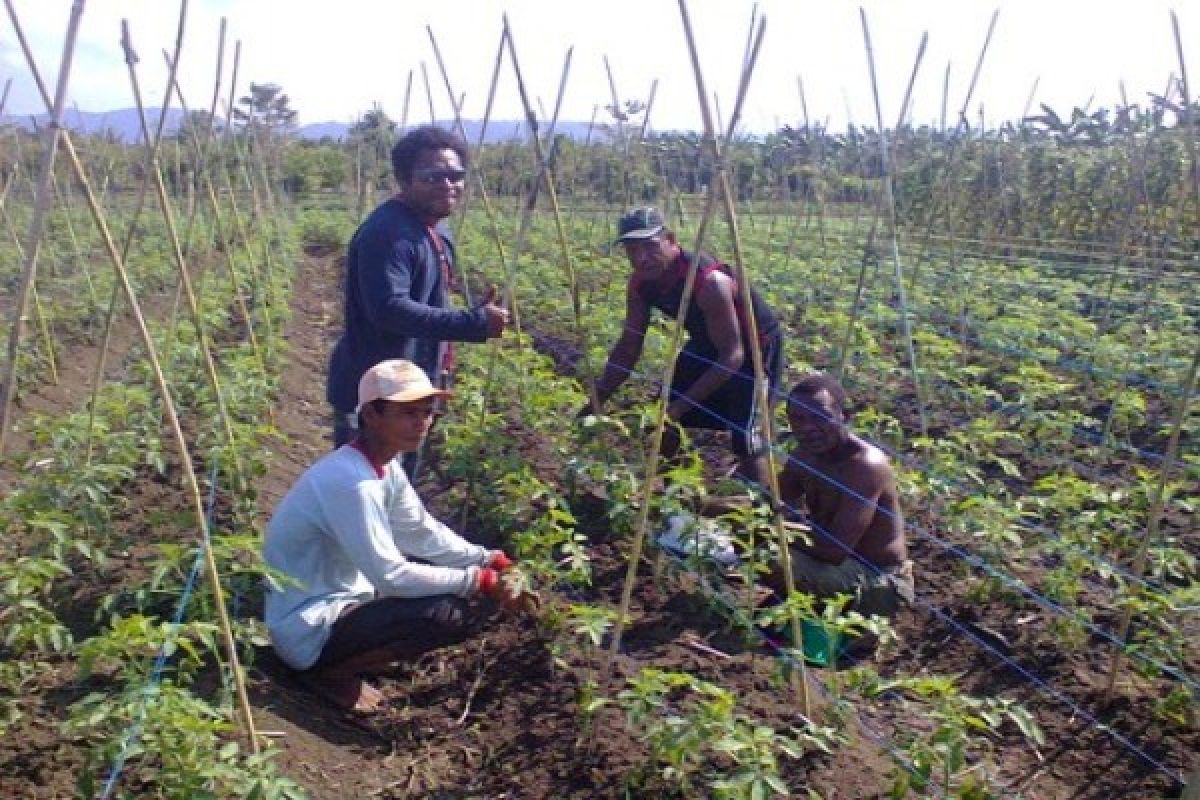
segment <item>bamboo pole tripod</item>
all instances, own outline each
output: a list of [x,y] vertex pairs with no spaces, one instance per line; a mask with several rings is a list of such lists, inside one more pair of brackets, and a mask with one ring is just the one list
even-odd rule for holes
[[[259,753],[259,744],[232,627],[224,601],[222,583],[208,533],[208,524],[192,459],[180,423],[169,386],[161,367],[153,337],[150,332],[121,255],[109,230],[104,211],[99,206],[89,180],[68,135],[64,133],[61,138],[64,149],[87,203],[117,277],[117,285],[122,289],[141,338],[168,425],[178,450],[185,488],[194,512],[200,546],[204,555],[206,573],[217,611],[219,636],[234,687],[237,706],[249,749],[253,753]],[[20,25],[10,0],[5,0],[12,22],[22,44],[28,67],[47,106],[53,108],[36,64],[20,30]],[[186,20],[187,2],[182,0],[180,15],[180,38]],[[83,0],[76,0],[76,8],[82,11]],[[73,26],[79,22],[73,14]],[[69,27],[68,39],[74,38]]]
[[[245,491],[247,487],[231,416],[221,385],[212,351],[212,341],[192,285],[188,266],[180,241],[171,202],[162,178],[157,150],[158,140],[151,135],[147,122],[141,90],[136,71],[137,57],[126,20],[122,20],[121,46],[124,52],[145,146],[147,171],[152,175],[158,201],[171,245],[171,251],[194,328],[206,376],[217,406],[219,421],[226,438],[234,471],[235,484],[239,491]],[[164,96],[170,99],[169,87],[175,84],[177,77],[175,69],[182,44],[182,25],[171,69],[168,76],[168,90]],[[165,106],[159,119],[166,115]]]
[[[51,117],[45,135],[45,149],[36,186],[35,207],[27,237],[28,247],[22,254],[24,263],[17,290],[7,347],[6,368],[0,396],[0,454],[6,439],[15,387],[18,350],[25,316],[35,281],[38,257],[52,194],[51,183],[55,159],[63,132],[61,124],[79,27],[84,7],[84,0],[74,0],[67,27],[56,90],[52,101],[44,94]],[[16,16],[10,0],[6,0],[10,15]]]
[[[714,167],[718,180],[709,188],[696,236],[696,251],[702,246],[718,199],[723,199],[734,243],[739,289],[747,299],[749,348],[754,363],[757,399],[764,411],[758,423],[766,444],[769,489],[775,502],[777,530],[781,535],[781,559],[789,594],[795,586],[788,554],[787,537],[779,513],[781,509],[773,451],[773,421],[766,410],[768,388],[749,291],[748,276],[741,258],[741,244],[724,160],[711,114],[685,0],[679,0],[679,7],[689,50],[708,141],[714,160]],[[647,458],[638,518],[630,552],[619,606],[601,671],[601,686],[610,686],[616,656],[620,649],[621,638],[628,619],[634,584],[648,532],[651,494],[654,490],[670,398],[668,389],[673,381],[676,358],[681,351],[683,323],[693,298],[698,260],[694,258],[689,266],[669,346],[654,430]],[[737,94],[726,137],[731,139],[738,122],[765,28],[765,18],[760,23],[740,79]],[[807,668],[801,659],[798,672],[793,674],[793,683],[803,715],[807,717],[811,714]],[[799,620],[793,615],[792,626],[795,645],[802,648],[803,640]]]

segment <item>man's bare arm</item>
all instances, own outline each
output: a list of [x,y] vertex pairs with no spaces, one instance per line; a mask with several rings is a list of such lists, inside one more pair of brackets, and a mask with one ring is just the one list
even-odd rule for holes
[[650,308],[631,285],[626,291],[626,315],[621,334],[610,352],[603,374],[596,384],[598,398],[602,404],[622,385],[641,356],[645,334],[650,320]]
[[668,415],[673,419],[678,419],[694,407],[701,406],[710,395],[741,369],[745,357],[745,353],[734,304],[732,279],[720,273],[712,272],[703,286],[698,286],[696,300],[704,316],[710,339],[717,348],[715,363],[709,366],[682,396],[674,398],[668,408]]

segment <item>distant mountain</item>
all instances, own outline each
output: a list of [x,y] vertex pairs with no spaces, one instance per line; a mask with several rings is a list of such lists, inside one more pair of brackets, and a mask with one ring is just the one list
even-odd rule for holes
[[[102,112],[68,110],[64,115],[64,124],[69,129],[91,134],[109,131],[120,140],[133,143],[141,138],[140,126],[136,107]],[[325,121],[298,126],[294,134],[305,140],[317,140],[327,137],[337,141],[346,138],[351,127],[348,123]],[[526,134],[524,121],[499,120],[488,123],[486,142],[491,143],[524,139]],[[27,130],[44,125],[49,115],[2,115],[0,124],[14,124]],[[561,121],[556,128],[557,133],[564,134],[578,141],[586,140],[588,130],[588,122]],[[165,130],[168,134],[175,132],[184,114],[180,109],[168,109]],[[473,144],[478,141],[482,121],[466,120],[463,125],[469,141]],[[148,123],[152,130],[157,124],[161,109],[153,108],[146,111]],[[598,128],[592,131],[592,141],[602,141],[606,136]],[[445,127],[453,127],[453,120],[439,120],[438,124]]]
[[[92,134],[110,131],[122,141],[133,142],[140,140],[141,134],[138,112],[136,108],[126,108],[103,112],[90,112],[68,109],[64,114],[63,122],[68,129]],[[14,124],[26,130],[32,130],[45,124],[50,115],[44,113],[35,115],[3,115],[0,119],[0,124]],[[170,134],[175,131],[184,115],[180,109],[168,109],[165,131]],[[153,132],[162,111],[158,107],[146,110],[147,122]]]
[[[519,120],[494,120],[489,122],[485,142],[492,143],[524,139],[526,135],[526,127],[524,122]],[[351,124],[328,121],[300,126],[295,133],[301,138],[313,140],[320,139],[327,136],[336,140],[343,139],[348,136]],[[589,122],[562,121],[555,128],[556,133],[564,134],[578,141],[583,141],[587,138]],[[463,125],[469,142],[473,144],[479,140],[479,134],[482,127],[482,121],[474,120],[464,120]],[[606,135],[597,128],[592,131],[592,141],[602,141]],[[453,120],[438,120],[437,125],[451,129],[454,125]]]

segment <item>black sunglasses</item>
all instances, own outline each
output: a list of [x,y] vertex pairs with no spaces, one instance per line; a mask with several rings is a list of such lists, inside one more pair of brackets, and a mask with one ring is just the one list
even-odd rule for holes
[[461,169],[443,168],[422,168],[413,171],[413,179],[426,184],[436,184],[447,180],[452,183],[459,183],[465,181],[466,171]]

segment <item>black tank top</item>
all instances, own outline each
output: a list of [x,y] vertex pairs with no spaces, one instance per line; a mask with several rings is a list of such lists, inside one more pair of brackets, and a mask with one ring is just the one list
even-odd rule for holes
[[[692,255],[681,249],[679,255],[664,274],[653,280],[641,280],[635,275],[631,277],[631,287],[647,304],[672,318],[677,316]],[[708,254],[700,251],[698,259],[695,286],[684,324],[690,338],[689,348],[708,354],[716,354],[716,348],[709,335],[703,312],[695,301],[695,295],[705,284],[711,272],[718,271],[732,278],[731,269]],[[778,318],[752,286],[751,295],[754,312],[760,336],[760,347],[778,331]],[[742,341],[749,341],[749,327],[739,286],[735,278],[733,288],[733,297]]]

